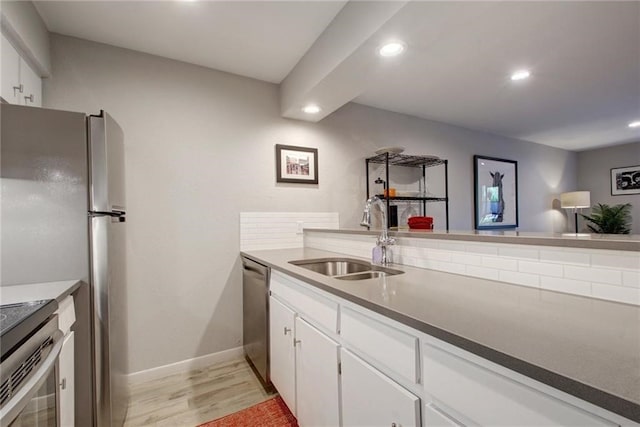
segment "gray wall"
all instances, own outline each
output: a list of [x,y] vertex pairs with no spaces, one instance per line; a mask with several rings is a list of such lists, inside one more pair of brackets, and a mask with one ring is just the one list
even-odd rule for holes
[[[357,227],[365,195],[364,158],[381,146],[402,145],[412,154],[433,154],[450,160],[451,229],[471,229],[473,224],[472,157],[475,153],[519,161],[520,215],[522,231],[563,231],[566,225],[564,215],[551,207],[560,192],[576,189],[577,157],[575,153],[477,132],[350,103],[317,124],[280,118],[276,85],[140,53],[58,35],[52,35],[53,76],[44,83],[44,103],[48,107],[93,113],[105,108],[124,129],[127,173],[128,253],[128,285],[130,372],[135,372],[235,347],[241,344],[241,279],[239,265],[239,212],[246,211],[339,211],[342,227]],[[274,144],[309,146],[319,148],[319,185],[275,184]]]
[[[611,196],[610,168],[615,168],[640,165],[640,142],[578,152],[578,183],[577,190],[587,190],[591,192],[591,202],[592,206],[600,203],[612,205],[627,203],[632,203],[632,234],[640,234],[640,194],[632,195],[623,195]],[[589,214],[589,209],[584,211]],[[579,218],[579,223],[583,221]]]

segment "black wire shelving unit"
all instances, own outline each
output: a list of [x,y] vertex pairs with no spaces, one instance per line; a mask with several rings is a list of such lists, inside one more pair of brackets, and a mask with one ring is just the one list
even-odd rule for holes
[[[445,188],[445,192],[444,197],[401,196],[388,197],[383,194],[376,195],[386,202],[387,212],[390,210],[390,205],[392,201],[418,201],[422,202],[422,214],[426,215],[426,204],[432,202],[444,202],[445,208],[446,230],[449,231],[449,221],[448,168],[448,160],[429,156],[410,155],[391,153],[387,152],[371,157],[365,159],[366,165],[366,184],[367,198],[371,197],[370,190],[369,168],[370,164],[381,164],[385,165],[385,180],[387,188],[389,188],[390,176],[390,170],[389,166],[396,166],[416,168],[421,168],[423,180],[426,180],[426,168],[440,166],[444,166]],[[390,226],[390,219],[388,215],[387,221]]]

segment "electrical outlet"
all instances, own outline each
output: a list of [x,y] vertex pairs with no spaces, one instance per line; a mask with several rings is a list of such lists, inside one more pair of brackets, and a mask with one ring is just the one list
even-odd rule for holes
[[303,234],[303,225],[304,225],[303,221],[296,221],[297,227],[297,229],[296,234],[301,235],[299,234]]

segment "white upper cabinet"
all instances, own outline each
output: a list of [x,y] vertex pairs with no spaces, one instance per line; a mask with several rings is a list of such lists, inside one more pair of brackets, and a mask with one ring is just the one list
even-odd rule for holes
[[20,104],[30,106],[34,106],[38,107],[42,106],[42,80],[38,74],[21,58],[20,61],[20,80],[24,87],[24,92]]
[[42,106],[42,81],[40,75],[35,71],[31,67],[21,56],[19,52],[2,33],[1,70],[1,90],[0,95],[6,101],[10,103],[31,106]]
[[5,101],[14,104],[19,104],[24,90],[20,88],[20,63],[21,59],[18,52],[2,33],[1,52],[1,92],[0,94]]

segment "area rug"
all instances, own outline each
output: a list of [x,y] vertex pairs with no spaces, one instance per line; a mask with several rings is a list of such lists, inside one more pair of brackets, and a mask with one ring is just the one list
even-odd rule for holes
[[258,426],[263,427],[298,427],[297,421],[279,395],[275,397],[253,406],[237,412],[212,421],[207,422],[197,427],[254,427]]

